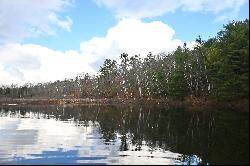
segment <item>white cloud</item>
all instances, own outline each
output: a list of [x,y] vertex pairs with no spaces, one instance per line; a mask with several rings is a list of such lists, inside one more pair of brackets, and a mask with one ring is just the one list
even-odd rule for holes
[[[0,42],[1,43],[15,42],[27,37],[31,37],[38,36],[44,33],[50,35],[55,34],[55,27],[66,29],[65,30],[69,31],[72,24],[72,20],[68,17],[58,20],[57,14],[64,12],[66,8],[71,6],[74,4],[72,0],[44,0],[40,1],[32,0],[0,0]],[[55,18],[51,20],[51,15]]]
[[71,50],[65,52],[55,51],[39,45],[29,44],[22,45],[18,44],[8,44],[0,47],[0,84],[23,84],[29,82],[33,83],[52,81],[58,80],[62,80],[66,78],[72,78],[76,77],[78,73],[84,72],[95,73],[92,69],[88,64],[86,57],[82,56],[78,52]]
[[[150,52],[156,54],[164,51],[169,52],[173,51],[178,46],[184,43],[180,40],[174,38],[175,32],[171,27],[159,21],[155,21],[147,23],[134,19],[121,19],[117,25],[109,29],[105,37],[94,37],[88,41],[82,42],[80,45],[80,52],[70,50],[65,52],[57,51],[39,45],[27,44],[22,45],[18,44],[7,44],[1,47],[0,48],[0,83],[8,84],[15,83],[22,84],[28,82],[40,82],[62,80],[65,78],[72,78],[82,72],[87,72],[91,74],[95,74],[103,63],[104,59],[108,58],[118,60],[121,53],[125,52],[131,55],[140,54],[143,58]],[[191,46],[195,43],[191,42],[187,44]]]
[[165,24],[159,21],[155,21],[148,23],[143,22],[139,20],[133,19],[124,19],[119,21],[117,25],[108,30],[107,36],[103,37],[95,37],[85,42],[81,43],[81,48],[82,54],[88,57],[90,63],[98,68],[102,63],[105,58],[118,59],[120,54],[124,52],[128,53],[130,55],[134,55],[139,54],[145,57],[151,51],[154,55],[163,51],[170,52],[174,50],[178,45],[183,45],[182,41],[178,39],[174,39],[175,32],[172,28]]
[[215,0],[177,0],[179,1],[173,0],[118,0],[93,0],[96,4],[100,6],[104,6],[110,9],[115,12],[117,17],[120,18],[128,17],[129,18],[142,18],[160,16],[164,14],[169,12],[173,12],[176,10],[180,9],[184,11],[199,12],[210,12],[219,16],[220,17],[221,11],[223,15],[232,13],[236,15],[242,5],[248,1],[246,0],[219,0],[221,1]]
[[71,27],[73,23],[73,22],[70,17],[68,17],[67,15],[66,20],[61,20],[53,13],[49,15],[49,17],[50,21],[51,21],[56,25],[61,28],[69,32],[71,31]]

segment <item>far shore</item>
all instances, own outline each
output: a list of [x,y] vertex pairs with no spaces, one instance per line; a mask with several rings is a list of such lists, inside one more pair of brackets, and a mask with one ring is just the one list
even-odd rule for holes
[[49,98],[50,99],[42,98],[20,98],[14,99],[8,98],[0,99],[0,106],[14,106],[37,105],[90,105],[120,105],[127,106],[125,105],[157,106],[169,108],[172,107],[185,107],[189,110],[193,111],[207,109],[219,109],[217,108],[231,109],[239,111],[249,112],[249,99],[242,99],[237,101],[229,102],[222,102],[214,100],[208,100],[196,98],[192,98],[188,97],[183,101],[177,101],[166,99],[158,99],[140,98],[136,99],[136,98],[131,99],[115,98],[103,98],[99,99],[89,98],[69,98],[65,99]]

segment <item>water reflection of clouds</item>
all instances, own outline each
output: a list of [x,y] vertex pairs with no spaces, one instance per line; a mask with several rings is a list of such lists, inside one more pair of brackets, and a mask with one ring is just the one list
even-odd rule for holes
[[68,150],[77,149],[77,146],[84,147],[94,145],[96,140],[92,139],[87,139],[88,136],[98,133],[93,131],[92,126],[84,127],[76,127],[74,123],[64,123],[61,121],[56,121],[53,119],[31,119],[27,118],[23,119],[3,117],[0,117],[0,143],[1,141],[0,150],[1,154],[8,154],[12,157],[16,156],[28,158],[30,155],[28,154],[40,154],[47,149],[52,151],[61,148],[66,151]]
[[55,164],[66,163],[70,164],[79,163],[97,163],[120,164],[164,164],[162,165],[171,164],[183,164],[178,159],[180,154],[161,150],[163,149],[156,149],[151,153],[149,148],[146,144],[142,145],[140,151],[131,150],[136,148],[132,144],[128,137],[128,141],[129,151],[120,151],[120,147],[122,143],[120,139],[121,135],[117,134],[117,138],[115,142],[106,145],[100,133],[99,126],[97,123],[93,124],[90,120],[88,123],[89,125],[80,126],[72,121],[59,121],[55,119],[42,119],[44,118],[37,119],[38,115],[31,113],[26,113],[24,118],[20,118],[20,114],[11,116],[0,115],[0,164],[14,159],[18,163],[27,164],[38,163],[43,164],[50,163]]

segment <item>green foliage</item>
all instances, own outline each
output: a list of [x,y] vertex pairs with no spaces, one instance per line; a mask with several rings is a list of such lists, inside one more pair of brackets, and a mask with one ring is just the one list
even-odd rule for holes
[[113,61],[109,59],[105,59],[103,66],[101,67],[100,72],[101,75],[98,82],[99,82],[98,86],[98,90],[99,90],[102,97],[106,97],[110,98],[116,96],[118,91],[118,90],[117,86],[114,86],[114,79],[117,75],[117,67],[116,62],[114,59]]
[[208,56],[208,61],[207,61],[210,72],[210,76],[212,80],[213,86],[213,90],[212,92],[215,97],[219,99],[232,100],[238,98],[249,97],[249,20],[234,22],[229,23],[228,25],[224,26],[224,30],[220,31],[217,36],[215,40],[211,41],[208,51],[207,58]]
[[109,77],[111,74],[115,74],[117,71],[116,71],[117,69],[116,62],[114,59],[113,61],[109,59],[105,59],[104,63],[100,70],[101,75],[105,77]]
[[169,94],[173,99],[177,99],[182,100],[189,94],[188,91],[188,86],[187,81],[185,75],[185,60],[186,62],[185,51],[180,47],[179,46],[175,52],[174,51],[175,63],[174,69],[171,73],[169,80]]

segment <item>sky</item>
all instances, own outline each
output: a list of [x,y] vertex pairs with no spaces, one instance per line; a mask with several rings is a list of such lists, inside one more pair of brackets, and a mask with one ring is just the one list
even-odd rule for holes
[[177,47],[185,42],[192,47],[196,38],[200,35],[205,40],[216,35],[226,24],[233,20],[237,21],[249,19],[249,0],[177,0],[70,0],[0,0],[0,85],[4,85],[46,82],[60,80],[67,78],[75,78],[78,74],[83,73],[96,74],[105,59],[111,59],[118,60],[121,53],[125,52],[131,55],[139,55],[144,58],[150,51],[154,54],[174,51]]

